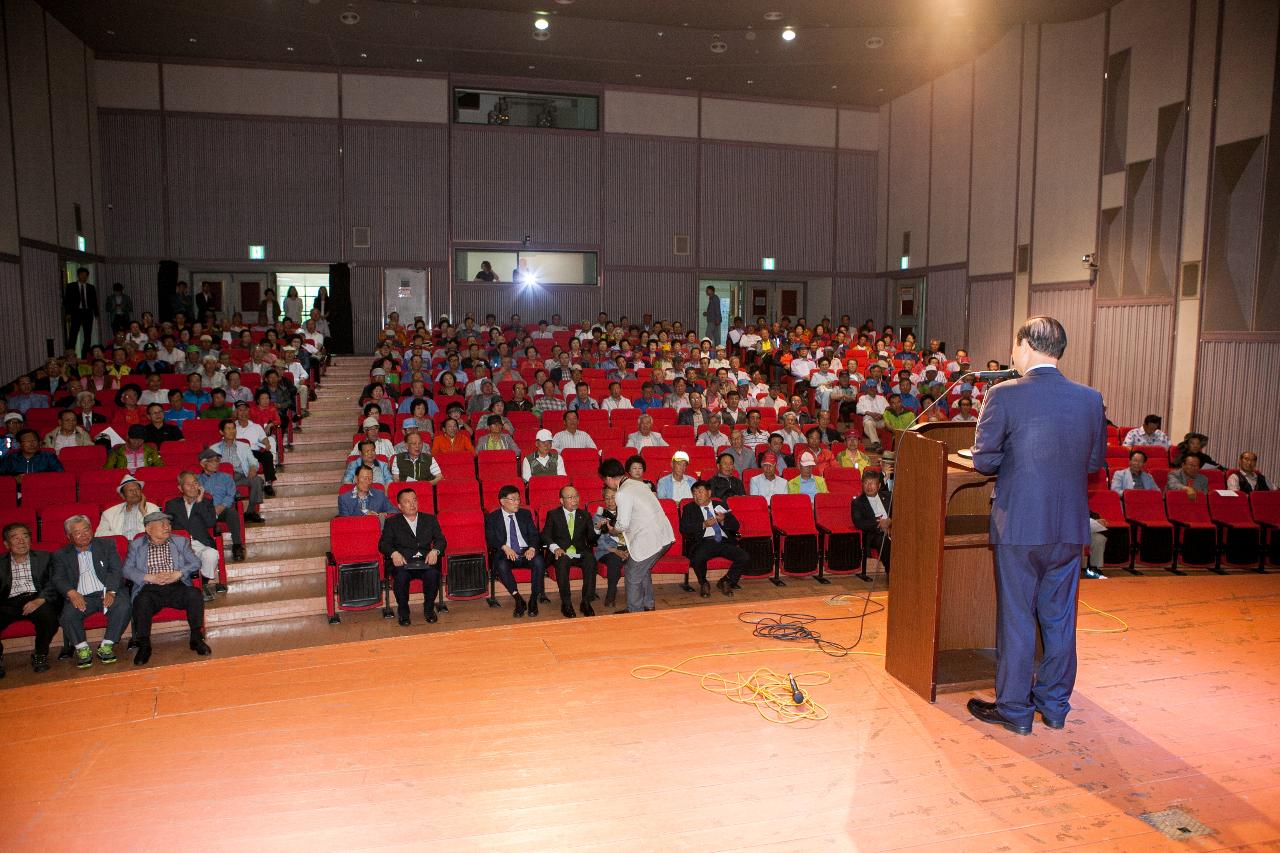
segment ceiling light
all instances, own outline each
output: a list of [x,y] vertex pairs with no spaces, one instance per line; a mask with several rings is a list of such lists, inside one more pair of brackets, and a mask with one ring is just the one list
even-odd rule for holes
[[291,46],[286,46],[286,51],[290,52],[294,52],[295,48]]
[[721,54],[727,51],[728,47],[727,43],[722,40],[719,34],[715,34],[712,41],[709,46],[712,53]]
[[535,30],[532,35],[535,40],[541,41],[545,41],[550,38],[550,34],[548,31],[540,30]]
[[832,84],[830,88],[833,90],[839,89],[838,88],[838,84]]
[[635,72],[634,77],[638,79],[642,77],[642,74],[640,73],[636,73]]
[[685,79],[687,81],[693,81],[694,78],[691,76],[686,76]]
[[535,70],[536,66],[531,64],[527,66],[528,71],[529,70]]
[[415,62],[420,64],[423,63],[423,58],[419,57],[415,59]]
[[566,6],[572,4],[575,0],[556,0],[557,4]]
[[768,21],[777,21],[782,19],[784,13],[777,11],[769,11],[764,14],[764,19]]
[[116,35],[115,31],[110,29],[106,31],[107,35],[111,35],[112,36]]
[[754,80],[749,79],[745,82],[749,85],[750,85],[754,84]]
[[197,39],[193,37],[192,37],[187,40],[191,43],[197,43]]
[[749,41],[753,41],[757,38],[757,34],[753,31],[749,31],[745,33],[744,38]]
[[361,58],[368,58],[368,54],[365,52],[363,52],[360,54]]
[[877,36],[872,36],[865,41],[865,46],[870,49],[878,49],[884,45],[884,38]]
[[550,23],[548,19],[544,17],[536,17],[533,24],[534,28],[540,31],[545,31],[550,27]]
[[789,42],[794,41],[796,37],[796,32],[792,27],[787,27],[781,32],[781,37],[784,41]]
[[347,25],[354,25],[360,21],[360,15],[353,10],[346,10],[340,14],[340,18],[341,22]]

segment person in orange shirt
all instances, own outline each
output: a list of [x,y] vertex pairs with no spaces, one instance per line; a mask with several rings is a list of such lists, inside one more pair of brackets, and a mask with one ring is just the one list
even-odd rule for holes
[[458,421],[454,418],[449,418],[444,422],[442,430],[435,437],[432,442],[431,451],[432,455],[436,456],[443,453],[458,452],[475,453],[474,447],[468,435],[464,432],[460,431]]

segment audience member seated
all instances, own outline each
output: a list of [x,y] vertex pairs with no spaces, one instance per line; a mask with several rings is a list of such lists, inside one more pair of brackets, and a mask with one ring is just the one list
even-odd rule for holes
[[447,546],[446,539],[435,517],[429,514],[419,512],[418,496],[411,488],[400,492],[397,498],[399,513],[388,518],[383,526],[379,542],[379,550],[389,565],[397,607],[398,624],[403,627],[410,626],[409,595],[410,580],[417,579],[422,581],[424,599],[423,606],[424,617],[429,624],[437,621],[435,606],[441,579],[440,562]]
[[734,456],[731,452],[724,451],[717,458],[717,470],[708,483],[712,495],[715,499],[723,501],[731,497],[745,496],[745,491]]
[[475,444],[477,453],[488,450],[508,450],[519,453],[519,449],[511,435],[504,428],[504,416],[493,413],[486,418],[487,432],[477,437]]
[[235,405],[236,437],[239,442],[247,443],[251,453],[258,463],[264,479],[264,494],[269,497],[275,497],[274,485],[276,478],[276,466],[269,430],[251,420],[249,403],[239,400]]
[[158,507],[145,499],[143,483],[131,474],[126,473],[117,487],[117,493],[122,497],[122,502],[107,508],[102,512],[95,535],[99,537],[122,536],[130,540],[144,530],[144,518],[148,513],[160,511]]
[[916,417],[914,412],[906,408],[900,394],[895,392],[888,396],[888,407],[882,415],[886,426],[895,431],[902,431],[908,429],[914,424]]
[[[24,522],[14,522],[5,526],[1,534],[8,553],[0,556],[0,634],[16,621],[27,621],[32,624],[35,634],[31,663],[34,672],[43,673],[49,670],[48,654],[51,642],[59,627],[60,596],[54,584],[50,553],[32,549],[33,532]],[[0,656],[0,679],[4,677],[3,660]]]
[[622,566],[628,558],[625,537],[614,525],[617,520],[616,490],[605,486],[602,490],[602,502],[593,519],[598,538],[594,553],[597,563],[605,565],[607,586],[603,604],[606,608],[615,606],[618,582],[621,577]]
[[454,452],[475,454],[475,449],[470,437],[466,432],[462,430],[460,421],[454,417],[447,417],[443,424],[441,431],[435,435],[431,447],[431,452],[433,456]]
[[892,523],[884,490],[884,478],[881,472],[873,469],[864,470],[861,477],[862,493],[854,498],[851,504],[851,519],[854,526],[862,532],[863,549],[876,549],[887,574],[890,568],[891,537],[890,532]]
[[166,419],[166,412],[163,406],[153,403],[146,406],[148,421],[142,428],[144,441],[159,448],[167,441],[178,441],[183,439],[183,434],[179,425]]
[[732,458],[735,471],[739,477],[748,469],[755,467],[756,463],[756,455],[752,448],[747,446],[744,430],[738,429],[731,434],[728,447],[724,448],[721,454],[727,454]]
[[633,408],[632,402],[622,395],[620,382],[616,381],[611,381],[608,387],[608,394],[601,403],[600,408],[608,411],[623,410]]
[[395,511],[387,497],[384,489],[374,488],[375,473],[372,467],[360,463],[355,472],[353,489],[339,494],[338,499],[338,515],[344,517],[375,515],[382,521]]
[[637,430],[629,435],[626,440],[625,446],[637,449],[652,446],[667,446],[667,442],[659,432],[653,430],[653,417],[646,413],[641,415],[637,422]]
[[814,458],[814,473],[820,477],[824,475],[827,468],[835,462],[835,457],[831,450],[822,441],[822,430],[816,426],[811,426],[805,433],[805,440],[801,446],[796,448],[794,452],[800,452],[801,447]]
[[219,470],[221,456],[216,447],[206,449],[199,454],[200,473],[196,476],[206,496],[212,500],[215,520],[227,526],[233,542],[233,552],[237,559],[242,559],[244,551],[243,528],[235,505],[237,490],[232,476]]
[[[435,485],[442,480],[442,472],[439,465],[425,448],[423,438],[420,433],[415,432],[406,436],[404,451],[398,453],[391,459],[390,474],[393,480],[401,482],[423,482]],[[354,472],[348,470],[354,478]]]
[[641,396],[634,402],[634,407],[643,411],[653,408],[661,408],[665,406],[665,399],[655,391],[654,383],[646,381],[641,385]]
[[115,446],[108,453],[104,468],[126,470],[131,474],[144,467],[158,467],[164,465],[163,459],[156,448],[144,443],[146,439],[146,427],[141,425],[133,425],[128,428],[124,443]]
[[[370,468],[373,475],[373,482],[384,487],[395,481],[395,477],[386,462],[377,458],[375,443],[366,439],[359,442],[357,446],[359,456],[349,462],[342,478],[342,484],[354,483],[357,472],[364,467]],[[430,458],[428,454],[426,463],[430,464]]]
[[796,459],[799,475],[788,481],[787,490],[789,494],[804,494],[810,497],[811,502],[816,501],[816,495],[827,493],[828,489],[824,479],[814,474],[816,462],[812,453],[807,450],[803,450],[797,453]]
[[[543,594],[546,566],[539,548],[541,537],[531,512],[521,506],[521,491],[517,486],[507,485],[500,488],[498,494],[499,507],[485,515],[485,534],[492,573],[502,584],[514,600],[513,618],[519,618],[527,612],[531,616],[538,616],[538,603]],[[517,568],[529,569],[531,578],[530,596],[527,605],[520,593],[513,572]]]
[[395,454],[393,443],[382,432],[382,426],[377,416],[367,416],[361,423],[361,427],[366,437],[356,444],[348,455],[353,455],[359,453],[359,445],[366,440],[375,443],[375,453],[389,459]]
[[677,451],[672,455],[671,466],[671,473],[664,476],[657,481],[656,494],[659,499],[672,500],[678,502],[692,497],[692,486],[695,481],[693,477],[685,475],[691,458],[685,451]]
[[218,387],[210,391],[211,402],[198,414],[199,419],[212,420],[220,420],[234,417],[235,413],[233,407],[228,404],[225,389]]
[[682,542],[682,553],[689,561],[699,583],[700,597],[707,598],[710,594],[710,585],[707,579],[707,564],[711,559],[722,558],[730,561],[731,565],[725,576],[718,580],[716,586],[725,596],[733,596],[733,587],[751,566],[750,557],[736,542],[740,524],[722,499],[713,499],[711,485],[700,479],[692,485],[692,499],[680,512],[679,525]]
[[1161,431],[1162,421],[1160,415],[1150,414],[1145,417],[1142,427],[1131,428],[1123,438],[1122,445],[1127,447],[1142,446],[1158,446],[1166,448],[1170,446],[1170,441],[1167,435]]
[[730,439],[722,430],[722,416],[716,412],[711,412],[708,418],[707,430],[696,439],[696,445],[710,447],[714,450],[718,450],[729,445]]
[[562,615],[569,619],[575,617],[570,590],[570,576],[572,565],[577,564],[582,573],[581,606],[583,616],[595,616],[591,603],[595,595],[596,564],[593,549],[599,538],[588,513],[579,507],[580,497],[576,489],[570,485],[562,487],[559,494],[560,509],[547,511],[541,535],[541,544],[549,550],[555,569]]
[[123,568],[114,540],[94,537],[90,519],[82,514],[68,517],[63,525],[69,543],[54,553],[51,562],[54,587],[64,601],[60,619],[64,640],[72,646],[75,665],[83,670],[92,666],[93,660],[83,621],[89,616],[105,610],[107,621],[106,629],[97,654],[101,664],[114,664],[117,660],[114,650],[130,620],[131,610],[129,597],[123,594]]
[[28,428],[22,428],[16,435],[17,446],[0,458],[0,474],[14,476],[20,491],[23,478],[26,474],[35,473],[62,472],[63,468],[56,454],[42,451],[40,447],[41,441],[36,431]]
[[972,398],[968,397],[961,397],[957,404],[957,411],[955,415],[951,417],[951,420],[957,422],[976,422],[978,417],[974,409],[974,402]]
[[1252,451],[1244,451],[1238,457],[1237,470],[1228,476],[1226,485],[1228,489],[1246,494],[1256,491],[1269,491],[1270,487],[1265,477],[1257,469],[1257,454]]
[[224,462],[231,464],[234,472],[232,476],[236,486],[247,486],[249,493],[244,519],[248,522],[262,523],[263,519],[258,511],[264,496],[264,482],[260,473],[259,464],[247,445],[237,441],[236,422],[232,419],[224,419],[219,424],[221,440],[209,447],[218,452]]
[[681,425],[692,426],[696,428],[708,423],[711,416],[710,410],[706,408],[704,396],[699,391],[691,391],[688,395],[688,404],[680,410],[677,419],[677,424]]
[[1201,455],[1193,451],[1183,453],[1180,466],[1169,471],[1167,476],[1166,491],[1170,492],[1180,490],[1185,492],[1189,497],[1194,497],[1195,493],[1207,494],[1208,488],[1208,481],[1206,476],[1200,472],[1203,466]]
[[564,416],[564,428],[553,436],[553,447],[558,451],[563,451],[567,449],[595,449],[596,445],[591,436],[578,428],[579,424],[579,417],[576,411],[567,411]]
[[88,430],[97,424],[104,424],[108,420],[104,414],[93,409],[97,402],[92,392],[83,391],[76,394],[74,412],[82,428]]
[[204,602],[201,592],[194,587],[194,577],[201,572],[201,564],[187,539],[173,536],[170,515],[154,510],[144,517],[145,535],[132,540],[123,567],[123,576],[132,583],[132,604],[134,636],[137,646],[134,665],[145,665],[152,655],[151,632],[153,618],[163,608],[172,608],[185,611],[188,624],[190,649],[202,657],[212,653],[203,636]]
[[58,421],[58,426],[46,434],[43,441],[43,447],[52,449],[56,452],[66,447],[79,447],[93,445],[93,440],[88,432],[78,424],[75,413],[71,411],[64,411],[59,414]]
[[24,375],[17,379],[15,391],[5,400],[8,410],[25,415],[31,408],[47,408],[51,406],[51,401],[47,394],[35,391],[34,382],[30,376]]
[[866,447],[871,453],[879,452],[881,448],[878,430],[886,426],[885,412],[889,409],[889,401],[882,395],[879,383],[869,382],[865,387],[865,393],[858,399],[856,414],[862,417],[863,430],[866,440]]
[[744,442],[752,451],[758,451],[761,446],[768,444],[770,436],[769,432],[763,429],[761,425],[761,414],[757,411],[752,411],[747,414],[746,423],[746,428],[743,434]]
[[1144,469],[1148,460],[1145,452],[1140,450],[1132,450],[1129,455],[1129,462],[1128,467],[1116,470],[1111,479],[1111,489],[1120,494],[1127,490],[1138,489],[1155,490],[1160,488],[1152,476]]
[[525,456],[522,463],[522,477],[527,483],[532,477],[553,475],[565,476],[565,468],[562,457],[554,448],[553,436],[549,429],[540,429],[535,436],[535,452]]
[[1200,458],[1203,468],[1219,467],[1217,463],[1210,457],[1205,449],[1209,441],[1208,437],[1202,433],[1189,432],[1185,436],[1183,441],[1179,443],[1171,457],[1171,464],[1176,467],[1181,465],[1183,457],[1190,453],[1197,454]]
[[[217,592],[226,592],[226,586],[219,583],[219,556],[212,531],[217,523],[214,502],[205,499],[205,492],[194,472],[184,471],[178,478],[180,495],[166,502],[163,512],[169,516],[174,529],[186,532],[190,539],[190,547],[200,562],[205,600],[212,600]],[[245,558],[244,545],[233,545],[233,561],[241,561]]]
[[179,426],[189,420],[194,420],[199,413],[194,406],[189,406],[183,392],[175,389],[168,393],[169,405],[164,416],[165,421]]

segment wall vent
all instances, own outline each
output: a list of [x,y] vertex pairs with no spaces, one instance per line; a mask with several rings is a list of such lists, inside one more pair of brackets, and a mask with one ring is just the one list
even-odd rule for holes
[[370,226],[355,226],[352,230],[352,244],[354,248],[370,248]]
[[1200,262],[1188,262],[1181,265],[1180,292],[1182,298],[1194,298],[1198,296],[1200,277]]
[[687,256],[691,254],[691,240],[689,235],[683,234],[674,234],[672,243],[673,249],[673,254],[677,256]]
[[1019,244],[1016,249],[1016,272],[1023,275],[1029,271],[1029,244]]

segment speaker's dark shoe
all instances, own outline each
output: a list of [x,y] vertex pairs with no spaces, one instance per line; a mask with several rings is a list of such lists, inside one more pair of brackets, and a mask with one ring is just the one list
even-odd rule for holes
[[539,615],[538,602],[532,596],[528,603],[527,610],[528,616],[535,617]]
[[[47,654],[32,653],[31,658],[33,671],[36,673],[42,673],[48,671],[50,667]],[[0,677],[2,677],[4,667],[0,667]]]
[[425,612],[425,616],[427,623],[438,623],[438,617],[433,607]]
[[411,620],[409,614],[405,614],[398,617],[398,625],[402,627],[407,627],[411,625]]
[[616,602],[616,589],[611,589],[606,592],[603,605],[605,607],[613,607]]
[[1055,718],[1047,714],[1043,710],[1039,710],[1043,724],[1048,728],[1056,730],[1060,730],[1065,727],[1066,717]]
[[581,613],[584,617],[591,617],[596,615],[594,610],[589,601],[582,602],[580,609]]
[[716,582],[717,589],[727,596],[732,597],[734,594],[732,587],[728,582],[726,578],[722,578]]
[[572,605],[568,603],[563,603],[561,609],[562,615],[566,618],[575,618],[577,614],[576,614]]
[[700,597],[705,598],[710,597],[710,583],[706,581],[699,581],[699,591]]
[[1018,725],[1007,719],[999,712],[996,703],[983,701],[975,698],[968,701],[967,708],[973,717],[982,722],[992,725],[997,725],[1022,736],[1031,734],[1031,725]]
[[137,651],[135,655],[133,663],[136,665],[143,665],[149,662],[152,654],[152,649],[149,641],[139,641]]
[[515,598],[515,603],[513,611],[513,618],[520,618],[525,614],[527,607],[525,600],[521,596],[517,595]]
[[189,648],[200,656],[206,656],[211,654],[211,649],[202,637],[192,637],[189,641]]

